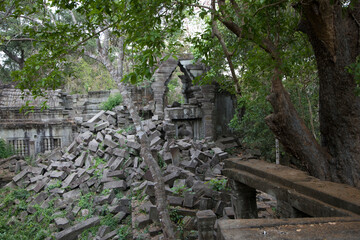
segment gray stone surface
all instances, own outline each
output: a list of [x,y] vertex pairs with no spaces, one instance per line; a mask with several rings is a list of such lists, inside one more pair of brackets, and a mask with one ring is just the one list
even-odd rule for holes
[[126,190],[127,187],[125,182],[124,180],[120,180],[118,181],[106,182],[104,185],[104,189],[115,189]]
[[98,148],[99,144],[95,139],[94,139],[90,141],[89,144],[88,149],[93,152],[96,152]]
[[97,225],[100,223],[100,217],[93,217],[89,219],[88,219],[73,226],[68,228],[67,229],[57,233],[55,233],[55,239],[58,240],[72,240],[76,239],[78,234],[87,229]]

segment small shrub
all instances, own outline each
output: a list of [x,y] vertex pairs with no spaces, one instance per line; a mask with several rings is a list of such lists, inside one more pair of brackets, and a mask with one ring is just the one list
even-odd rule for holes
[[5,140],[0,138],[0,159],[3,158],[7,158],[15,154],[11,146],[11,145],[6,143]]
[[119,93],[116,94],[108,96],[110,97],[106,101],[101,104],[101,109],[104,110],[111,110],[115,107],[121,104],[123,101],[122,95]]
[[188,192],[192,190],[188,188],[184,185],[179,185],[181,186],[172,187],[171,189],[175,194],[179,195],[184,196],[185,192]]
[[48,186],[47,189],[47,190],[51,190],[56,188],[60,188],[62,186],[62,182],[59,180],[58,180],[53,184]]
[[210,181],[206,182],[206,184],[210,184],[211,188],[216,191],[226,190],[230,190],[226,187],[227,181],[227,179],[211,179]]
[[120,239],[128,239],[131,235],[131,227],[128,225],[122,225],[119,229],[117,235],[118,235]]

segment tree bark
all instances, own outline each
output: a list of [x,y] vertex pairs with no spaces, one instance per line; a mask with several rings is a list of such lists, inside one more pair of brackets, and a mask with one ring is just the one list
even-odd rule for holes
[[[354,76],[347,71],[348,67],[356,62],[360,46],[360,1],[349,1],[347,6],[338,0],[305,0],[298,2],[297,7],[301,15],[301,21],[298,28],[307,34],[313,47],[317,63],[320,84],[319,89],[319,106],[321,146],[316,140],[299,116],[290,100],[289,95],[282,85],[281,74],[279,70],[281,65],[281,60],[275,44],[265,38],[259,46],[269,53],[277,64],[272,82],[272,91],[268,98],[275,112],[265,119],[268,125],[288,152],[306,164],[311,175],[324,179],[346,183],[353,186],[360,187],[360,98],[355,94],[357,86]],[[233,21],[220,8],[227,3],[223,0],[219,1],[218,19],[231,31],[240,38],[242,31],[242,27]]]
[[283,86],[281,79],[281,72],[277,69],[275,69],[274,76],[272,80],[272,86],[271,93],[267,98],[273,107],[274,113],[266,117],[265,120],[270,129],[271,129],[287,151],[302,162],[313,176],[317,177],[324,180],[330,179],[330,172],[328,167],[328,163],[331,157],[318,143],[303,121],[299,116],[294,106],[291,101],[290,96]]
[[326,148],[331,156],[330,168],[332,180],[337,180],[360,188],[360,98],[355,94],[356,82],[353,75],[345,69],[356,62],[356,58],[359,54],[359,36],[360,4],[358,0],[355,6],[346,8],[338,1],[320,0],[316,1],[302,1],[302,8],[303,15],[299,28],[307,34],[313,47],[317,62],[320,83],[319,96],[319,108],[321,141],[321,145]]

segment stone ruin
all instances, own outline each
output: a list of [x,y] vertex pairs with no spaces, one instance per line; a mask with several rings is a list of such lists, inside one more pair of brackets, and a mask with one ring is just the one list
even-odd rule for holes
[[[96,235],[89,234],[87,239],[119,239],[118,230],[130,219],[134,237],[142,235],[157,238],[161,237],[156,206],[153,180],[149,170],[139,155],[141,145],[135,135],[131,134],[131,130],[127,130],[117,127],[116,113],[112,111],[100,111],[90,119],[80,124],[79,133],[71,144],[63,149],[58,148],[47,154],[38,156],[34,165],[30,166],[23,160],[12,158],[9,167],[17,173],[6,186],[12,188],[21,187],[32,193],[27,200],[27,208],[9,220],[9,224],[15,224],[19,221],[25,221],[27,217],[38,212],[38,207],[47,208],[51,204],[57,213],[52,215],[52,222],[47,230],[57,239],[74,239],[85,230],[94,227],[98,227]],[[211,180],[219,181],[226,178],[220,174],[223,167],[222,161],[229,156],[225,149],[239,146],[234,138],[222,138],[215,142],[209,138],[195,140],[188,137],[181,139],[168,139],[166,133],[168,123],[154,116],[150,119],[143,120],[144,127],[149,134],[152,153],[162,166],[168,199],[171,211],[182,217],[183,234],[181,238],[187,239],[197,239],[196,213],[200,210],[211,210],[215,218],[233,218],[234,214],[231,205],[231,194],[225,187],[218,189],[211,185]],[[108,226],[101,220],[109,216],[116,222],[116,226]],[[88,200],[91,206],[84,207],[79,203],[85,196],[91,196]],[[15,202],[7,206],[0,206],[5,209],[12,206]]]
[[[95,226],[100,226],[96,235],[89,235],[88,239],[119,239],[118,231],[101,223],[105,213],[115,219],[119,228],[130,218],[132,222],[133,236],[139,235],[146,228],[150,237],[162,237],[158,222],[158,214],[155,206],[154,183],[149,171],[139,155],[140,145],[132,127],[132,120],[126,106],[118,106],[112,111],[100,111],[99,105],[111,95],[109,91],[92,92],[87,95],[70,95],[59,90],[49,92],[48,101],[49,108],[41,113],[39,106],[44,99],[40,98],[33,102],[34,110],[28,114],[18,113],[19,109],[28,99],[19,100],[21,95],[20,90],[2,87],[0,91],[0,127],[0,136],[14,146],[18,155],[0,161],[0,174],[7,173],[5,181],[10,181],[6,186],[12,188],[21,187],[32,193],[26,201],[28,205],[27,209],[9,219],[9,224],[15,224],[36,213],[38,207],[45,208],[50,204],[58,211],[48,229],[56,239],[75,239],[85,230]],[[226,189],[215,189],[210,183],[212,179],[216,182],[226,179],[222,174],[222,162],[228,155],[225,149],[239,147],[238,141],[231,137],[222,137],[232,132],[226,126],[233,116],[233,100],[230,94],[219,92],[216,85],[197,86],[191,82],[207,69],[201,64],[192,64],[192,58],[186,56],[177,60],[170,58],[155,71],[153,84],[147,87],[129,87],[133,100],[143,118],[143,126],[150,135],[150,143],[153,155],[162,164],[168,198],[172,211],[183,217],[186,239],[197,239],[196,213],[200,210],[212,210],[217,218],[234,218],[230,200],[230,192]],[[174,106],[168,105],[166,98],[167,86],[177,66],[181,69],[185,103]],[[91,194],[92,209],[80,207],[79,203],[86,194]],[[39,153],[31,166],[23,156],[34,156]],[[10,206],[0,206],[4,210]]]
[[[201,64],[193,64],[192,56],[185,55],[177,59],[171,58],[162,63],[155,73],[151,86],[141,87],[130,86],[129,90],[141,116],[146,119],[156,116],[168,123],[167,134],[169,138],[188,136],[194,139],[203,139],[207,137],[214,139],[232,133],[227,125],[234,115],[234,98],[228,93],[219,91],[219,87],[214,84],[198,86],[192,83],[195,77],[199,76],[207,69]],[[86,95],[75,94],[71,95],[60,90],[48,91],[47,98],[38,98],[34,101],[31,96],[22,97],[21,91],[12,87],[0,86],[0,137],[10,143],[19,155],[26,156],[34,156],[39,153],[49,151],[59,147],[63,147],[70,144],[78,130],[78,123],[88,120],[100,110],[100,104],[106,100],[112,92],[106,91],[90,92]],[[166,99],[167,85],[178,66],[184,75],[180,76],[183,85],[182,92],[186,103],[176,106],[169,106]],[[116,118],[120,127],[131,123],[126,107],[116,109]],[[18,110],[29,101],[31,101],[32,111],[27,113]],[[49,107],[42,112],[39,106],[46,100]]]

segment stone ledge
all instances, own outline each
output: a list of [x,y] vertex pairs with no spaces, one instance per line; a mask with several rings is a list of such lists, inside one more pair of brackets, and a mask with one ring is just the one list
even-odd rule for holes
[[[288,167],[274,164],[259,160],[254,159],[248,160],[243,160],[236,158],[224,160],[225,165],[223,173],[228,177],[240,182],[253,188],[259,189],[272,195],[276,195],[278,199],[289,202],[294,207],[312,216],[323,217],[345,216],[360,215],[360,190],[356,188],[347,185],[320,180],[310,176],[305,172]],[[311,202],[315,204],[316,208],[309,209]]]
[[342,218],[307,218],[285,219],[250,219],[222,220],[217,222],[217,239],[222,240],[240,240],[244,239],[248,240],[257,239],[265,239],[269,240],[286,239],[298,240],[303,239],[313,240],[317,239],[340,240],[346,239],[348,240],[359,239],[360,233],[360,218],[349,218],[346,217]]

